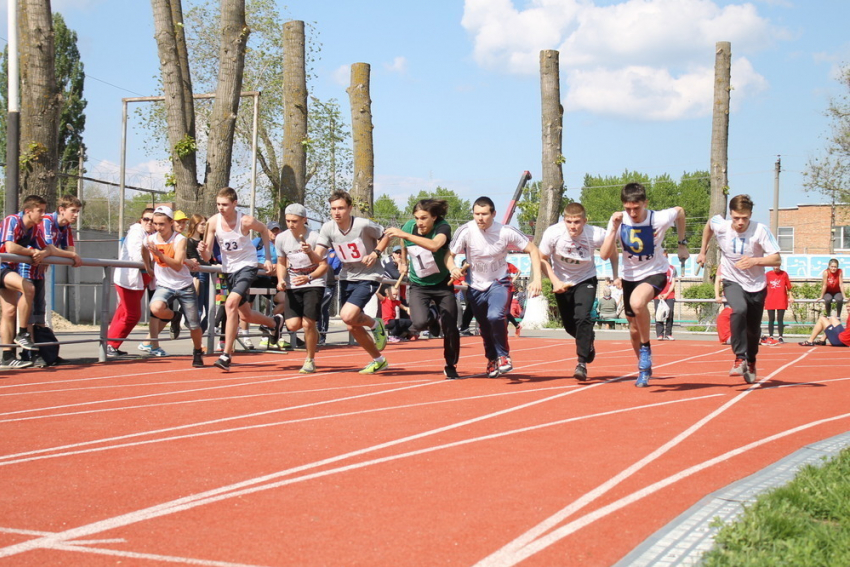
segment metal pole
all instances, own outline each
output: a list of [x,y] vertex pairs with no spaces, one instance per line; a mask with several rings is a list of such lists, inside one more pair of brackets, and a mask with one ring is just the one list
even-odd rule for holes
[[[80,270],[71,270],[69,266],[68,271],[73,274],[72,279],[74,287],[73,304],[74,302],[74,315],[73,322],[79,325],[80,317],[80,305],[81,301],[80,288],[80,283],[81,275]],[[82,202],[83,198],[84,182],[83,178],[84,156],[84,147],[80,139],[78,162],[77,195],[78,199]],[[81,209],[77,219],[75,249],[78,255],[82,255],[81,244],[81,228],[82,224],[83,210]],[[70,320],[70,311],[68,305],[70,294],[66,292],[66,315]],[[66,279],[66,284],[71,282]]]
[[251,174],[250,186],[251,192],[250,215],[255,217],[256,191],[257,167],[258,128],[259,112],[259,100],[260,92],[255,92],[254,97],[252,133],[252,151]]
[[779,182],[781,167],[781,156],[777,156],[775,167],[774,193],[773,204],[773,208],[771,220],[771,230],[774,236],[778,238],[779,210]]
[[5,216],[15,214],[18,210],[19,176],[19,127],[20,123],[19,100],[18,38],[18,26],[17,1],[7,1],[8,37],[8,90],[8,94],[6,170],[6,189]]
[[[125,188],[126,162],[126,148],[127,134],[128,112],[128,98],[122,99],[122,129],[120,149],[120,156],[119,175],[120,179],[119,198],[119,218],[117,230],[119,249],[118,251],[120,256],[120,251],[124,238],[123,234],[124,226]],[[107,199],[107,207],[109,212],[109,199]]]
[[[108,267],[103,267],[103,277],[101,285],[102,293],[101,310],[100,339],[98,356],[99,362],[106,362],[107,345],[106,338],[108,337],[109,315],[109,289],[111,281],[110,273],[111,269]],[[93,312],[96,313],[96,308]]]

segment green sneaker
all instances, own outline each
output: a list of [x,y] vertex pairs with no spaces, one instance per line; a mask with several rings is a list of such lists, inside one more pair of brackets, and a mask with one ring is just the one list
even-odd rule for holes
[[315,373],[315,365],[314,360],[310,359],[306,359],[302,367],[299,371],[299,373],[304,374]]
[[376,327],[372,331],[372,332],[376,347],[379,351],[383,351],[386,346],[387,342],[387,335],[386,330],[384,324],[382,320],[378,319]]
[[285,350],[283,349],[287,349],[291,346],[290,345],[287,341],[281,340],[278,343],[278,349]]
[[260,348],[264,348],[268,349],[269,345],[269,338],[267,337],[263,337],[260,342],[259,345]]
[[389,367],[389,362],[385,359],[380,362],[373,360],[368,366],[358,372],[361,374],[373,374],[385,369]]

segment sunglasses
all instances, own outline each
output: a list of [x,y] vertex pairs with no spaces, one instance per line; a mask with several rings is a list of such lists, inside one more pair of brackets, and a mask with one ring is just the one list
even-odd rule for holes
[[140,219],[144,222],[152,222],[153,220],[153,218],[151,217],[143,217]]

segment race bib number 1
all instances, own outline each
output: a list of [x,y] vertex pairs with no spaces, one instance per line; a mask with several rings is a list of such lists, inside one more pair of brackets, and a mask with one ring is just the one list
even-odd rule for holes
[[344,263],[354,263],[361,262],[366,256],[365,246],[361,238],[357,238],[349,242],[335,244],[334,248],[340,260]]
[[419,246],[412,246],[407,248],[408,255],[411,257],[411,264],[416,275],[421,278],[429,276],[434,274],[439,273],[440,269],[432,253],[428,250]]

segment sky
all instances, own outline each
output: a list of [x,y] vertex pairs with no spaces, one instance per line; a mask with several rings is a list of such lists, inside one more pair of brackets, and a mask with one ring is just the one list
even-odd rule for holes
[[[831,98],[845,93],[837,80],[839,67],[850,62],[850,43],[845,32],[850,10],[847,0],[756,0],[749,2],[698,0],[512,0],[431,0],[427,2],[376,0],[345,2],[295,0],[278,6],[287,19],[305,20],[315,28],[322,46],[311,88],[319,99],[337,98],[348,115],[349,68],[355,62],[370,63],[375,157],[375,197],[387,193],[403,208],[410,195],[442,185],[469,199],[488,194],[503,211],[525,169],[541,180],[540,49],[560,51],[561,95],[564,109],[563,172],[569,195],[577,199],[585,175],[619,175],[625,170],[679,178],[682,173],[709,169],[715,42],[730,41],[733,58],[728,170],[730,194],[749,193],[756,202],[754,218],[766,223],[773,200],[775,161],[781,156],[780,207],[825,201],[821,195],[803,193],[803,172],[809,160],[822,154],[830,123],[824,113]],[[158,63],[150,3],[137,0],[53,0],[52,5],[76,32],[86,72],[87,126],[84,134],[90,174],[115,179],[121,136],[121,98],[157,94]],[[128,183],[161,188],[168,165],[144,150],[141,130],[131,127],[128,148]],[[1,1],[0,32],[6,39],[6,0]]]

